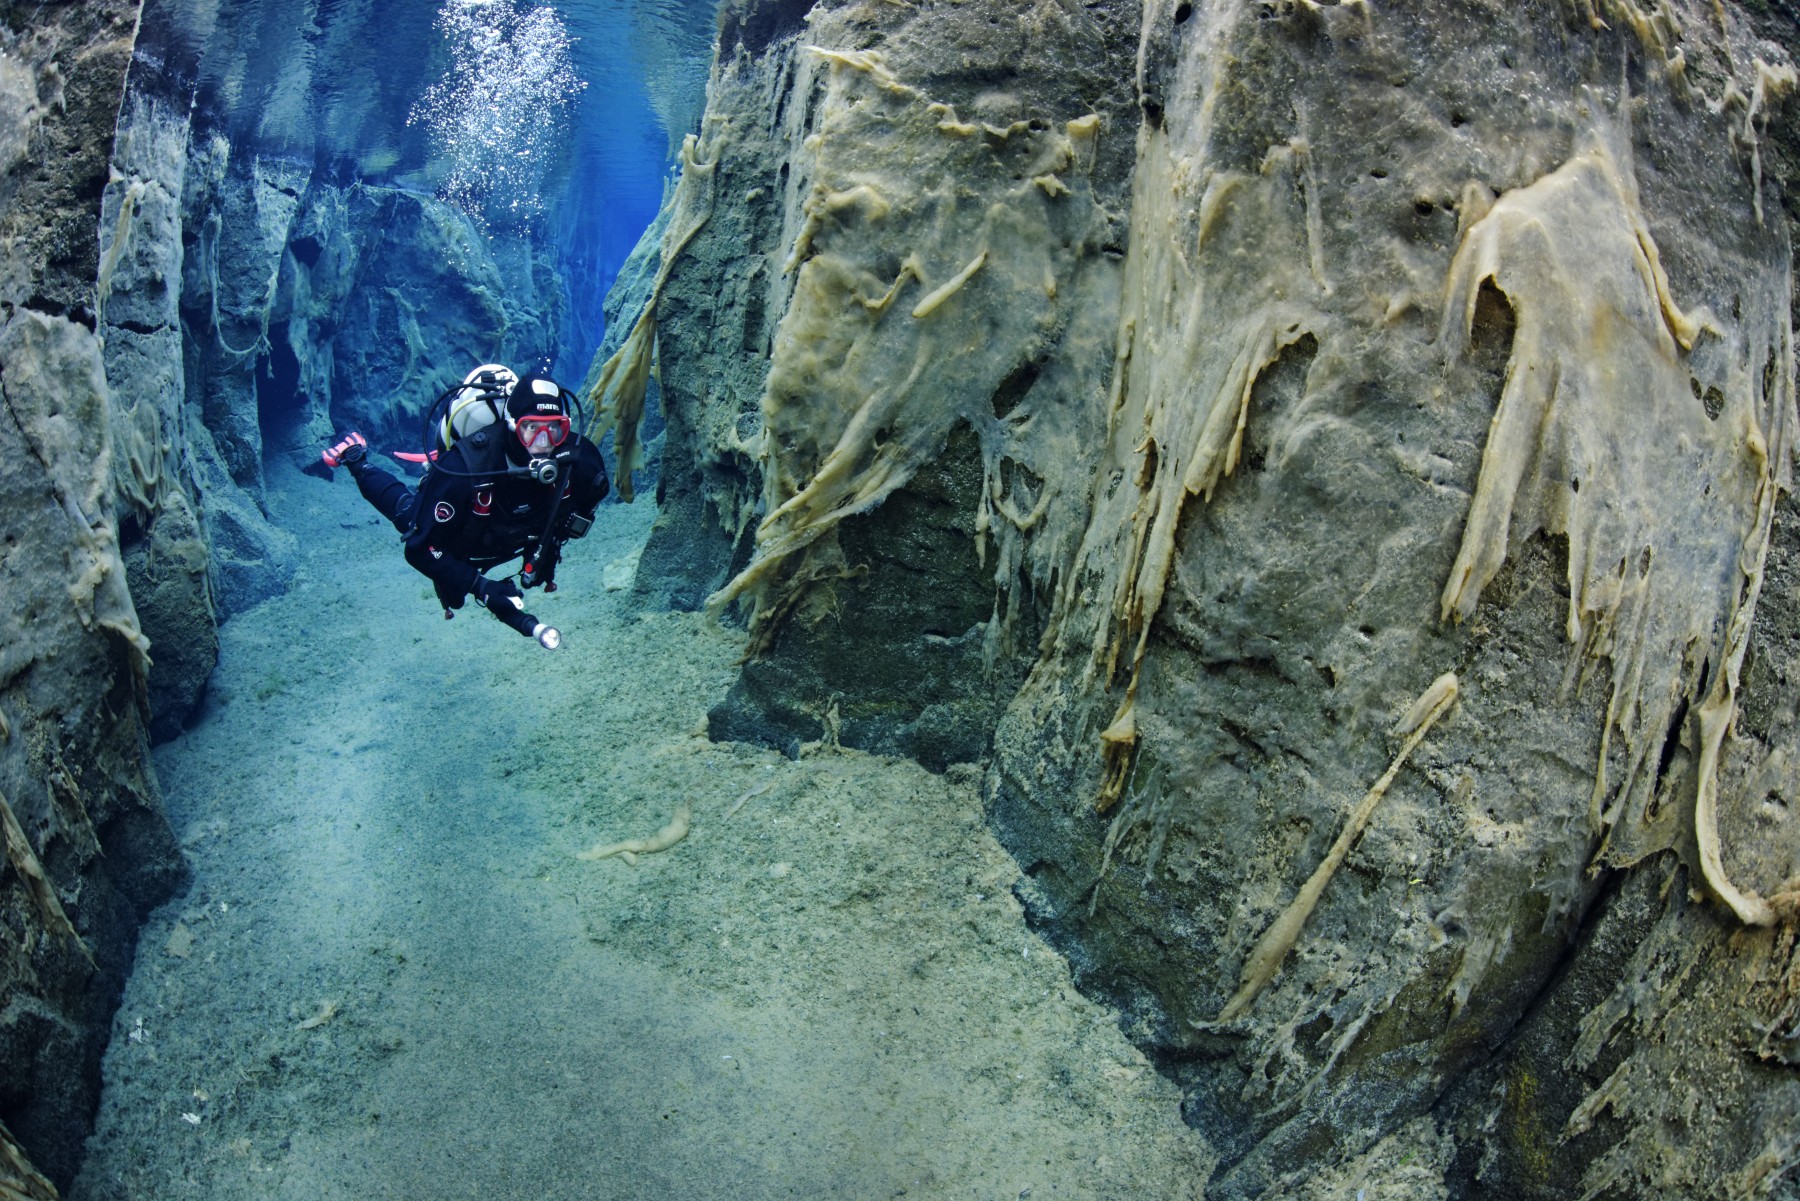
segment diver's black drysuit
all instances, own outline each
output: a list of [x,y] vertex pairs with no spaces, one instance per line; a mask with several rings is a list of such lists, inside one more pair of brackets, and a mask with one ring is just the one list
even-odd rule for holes
[[561,498],[551,511],[556,489],[521,473],[508,461],[505,426],[497,423],[464,436],[434,462],[415,491],[393,475],[364,461],[347,465],[364,497],[405,536],[405,558],[431,581],[445,610],[461,609],[471,591],[485,604],[483,571],[524,555],[528,566],[542,539],[549,538],[548,550],[538,559],[537,571],[523,577],[524,586],[552,585],[563,541],[583,534],[610,486],[601,454],[591,441],[572,433],[550,457],[558,464]]

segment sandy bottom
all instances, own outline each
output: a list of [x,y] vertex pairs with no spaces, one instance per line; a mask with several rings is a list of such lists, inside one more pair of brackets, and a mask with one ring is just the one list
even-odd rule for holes
[[[763,747],[708,742],[703,717],[731,681],[739,636],[695,614],[638,611],[617,584],[655,517],[647,506],[609,506],[562,570],[563,591],[530,607],[566,632],[565,649],[547,653],[472,608],[447,624],[353,485],[289,477],[278,507],[307,555],[291,593],[229,620],[204,719],[154,756],[170,815],[194,868],[194,887],[148,923],[107,1055],[104,1103],[73,1198],[533,1198],[1197,1197],[1212,1153],[1178,1118],[1176,1092],[1118,1032],[1115,1014],[1076,993],[1065,962],[1027,928],[1011,892],[1019,872],[985,829],[974,769],[936,777],[910,762],[821,747],[793,762]],[[627,862],[578,860],[586,847],[655,833],[687,800],[692,833],[669,851]]]

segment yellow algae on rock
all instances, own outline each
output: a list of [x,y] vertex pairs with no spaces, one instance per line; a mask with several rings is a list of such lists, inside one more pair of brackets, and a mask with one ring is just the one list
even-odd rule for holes
[[[853,574],[835,543],[839,522],[877,507],[941,449],[954,427],[967,424],[979,438],[985,471],[977,528],[1001,542],[996,579],[1038,570],[1047,576],[1073,534],[1068,522],[1036,552],[1026,549],[1046,510],[1081,501],[1043,486],[1016,495],[1000,482],[1013,476],[1002,462],[1024,464],[1083,451],[1072,444],[1080,414],[1052,409],[1010,422],[997,421],[990,399],[1009,372],[1041,355],[1085,315],[1069,312],[1070,287],[1098,214],[1081,163],[1091,165],[1100,123],[1095,115],[966,124],[950,106],[902,79],[879,53],[810,46],[798,67],[825,70],[811,133],[797,140],[803,201],[782,271],[794,280],[774,341],[762,404],[763,510],[750,562],[708,601],[714,612],[740,600],[748,606],[755,653],[818,584]],[[893,325],[891,307],[904,292],[915,327]],[[942,319],[954,297],[956,320]]]
[[80,935],[68,918],[57,894],[4,795],[0,793],[0,839],[3,843],[7,862],[24,882],[35,905],[44,930],[53,935],[68,938],[76,944],[91,962],[92,956]]
[[607,428],[613,430],[617,467],[615,484],[622,499],[628,502],[634,499],[633,471],[642,465],[641,428],[648,382],[654,367],[657,325],[656,310],[663,288],[680,253],[711,217],[713,202],[713,178],[719,149],[717,136],[707,145],[714,158],[701,160],[699,138],[688,134],[682,146],[683,171],[672,204],[674,215],[664,237],[659,270],[644,308],[623,346],[603,364],[587,396],[591,414],[585,435],[598,439]]
[[1454,703],[1460,687],[1454,672],[1446,672],[1433,682],[1394,727],[1393,733],[1406,739],[1385,773],[1353,808],[1332,847],[1289,904],[1258,940],[1241,971],[1239,987],[1219,1014],[1218,1022],[1229,1022],[1244,1014],[1275,975],[1346,855],[1367,826],[1372,815],[1402,767],[1436,720]]
[[[1591,822],[1605,838],[1599,861],[1621,866],[1677,842],[1677,823],[1651,813],[1659,751],[1677,711],[1694,706],[1700,742],[1700,781],[1693,812],[1705,879],[1744,921],[1769,921],[1767,906],[1732,887],[1718,858],[1713,810],[1718,748],[1731,714],[1777,491],[1789,481],[1794,412],[1788,372],[1764,373],[1763,363],[1792,358],[1786,323],[1741,327],[1678,305],[1638,202],[1631,171],[1602,130],[1562,168],[1504,196],[1464,234],[1449,275],[1442,342],[1451,355],[1461,351],[1482,287],[1491,283],[1510,303],[1518,324],[1504,390],[1492,420],[1462,542],[1441,599],[1444,620],[1466,620],[1513,546],[1543,530],[1569,539],[1566,636],[1582,656],[1611,661],[1611,696],[1596,772]],[[1696,402],[1694,350],[1703,341],[1726,400],[1715,417]],[[1609,740],[1616,732],[1627,745],[1626,771],[1615,787],[1608,779]]]
[[[1128,253],[1125,304],[1112,403],[1116,447],[1131,445],[1131,486],[1101,495],[1081,553],[1088,571],[1112,586],[1110,618],[1097,629],[1092,665],[1107,679],[1124,667],[1130,697],[1174,563],[1177,530],[1189,497],[1207,501],[1238,465],[1253,391],[1260,376],[1288,347],[1325,330],[1324,315],[1310,299],[1322,295],[1310,243],[1299,156],[1284,153],[1256,176],[1226,171],[1194,173],[1187,155],[1163,133],[1151,132],[1141,138],[1132,245]],[[1125,743],[1111,740],[1101,808],[1116,798],[1125,764],[1117,759]],[[1070,573],[1053,623],[1065,619],[1075,601]],[[1145,343],[1134,331],[1156,330],[1156,340]]]
[[947,106],[932,106],[943,110],[946,115],[939,123],[937,127],[941,132],[960,137],[969,137],[981,131],[980,127],[974,124],[962,122],[956,119],[954,111]]
[[825,210],[833,213],[858,206],[868,220],[878,220],[888,212],[890,206],[870,184],[860,184],[846,191],[826,193],[823,202]]
[[914,318],[922,318],[931,314],[964,285],[987,261],[987,251],[983,250],[957,273],[927,295],[916,304],[911,313]]

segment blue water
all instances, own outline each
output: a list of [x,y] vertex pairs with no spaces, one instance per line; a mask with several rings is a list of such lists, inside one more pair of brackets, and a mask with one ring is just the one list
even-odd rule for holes
[[[147,0],[138,54],[196,93],[201,119],[223,129],[239,149],[314,162],[316,169],[338,179],[429,190],[441,155],[423,124],[407,120],[421,96],[453,70],[454,57],[438,20],[438,0]],[[562,378],[580,379],[604,333],[601,303],[617,272],[658,209],[681,136],[697,126],[716,21],[716,0],[555,0],[550,4],[569,35],[571,66],[582,86],[567,97],[562,133],[554,145],[532,148],[541,194],[534,198],[536,234],[555,246],[567,306],[553,370]],[[526,11],[539,6],[512,0],[475,0],[470,12]]]
[[[599,306],[622,264],[660,207],[666,178],[683,134],[697,128],[715,24],[716,5],[709,0],[609,0],[601,3],[564,0],[558,6],[576,39],[579,69],[587,83],[576,119],[567,204],[558,239],[571,296],[574,330],[565,334],[558,372],[565,378],[580,378],[605,329]],[[660,87],[687,99],[675,129],[666,129],[653,108],[647,86],[652,74]]]

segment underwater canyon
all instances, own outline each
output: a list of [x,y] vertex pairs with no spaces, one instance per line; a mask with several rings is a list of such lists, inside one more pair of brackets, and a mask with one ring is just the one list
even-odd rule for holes
[[[371,725],[458,722],[441,695],[492,687],[607,741],[554,781],[590,800],[490,830],[457,818],[433,840],[382,810],[401,842],[490,844],[530,863],[453,942],[503,946],[536,878],[585,912],[517,922],[676,970],[679,944],[750,1008],[863,995],[957,1030],[952,1065],[1040,995],[1066,1007],[1031,1020],[1038,1076],[979,1058],[967,1089],[1049,1142],[1063,1119],[1119,1141],[1110,1156],[1046,1163],[1041,1196],[1787,1197],[1800,1179],[1800,517],[1792,498],[1800,12],[1787,0],[727,0],[721,8],[561,4],[570,40],[536,32],[529,5],[63,0],[0,14],[5,136],[0,346],[0,804],[8,850],[0,885],[0,1193],[154,1196],[94,1181],[144,1153],[115,1116],[90,1143],[139,977],[188,970],[193,930],[224,932],[222,822],[193,800],[310,828],[289,794],[332,791],[324,741],[288,753],[283,786],[168,757],[259,704],[258,741],[331,728],[396,793],[412,787]],[[593,628],[656,648],[677,704],[652,703],[657,664],[605,648],[523,663],[514,641],[438,621],[346,684],[319,664],[384,643],[390,611],[436,618],[398,557],[297,473],[341,430],[410,449],[434,394],[482,361],[544,368],[584,396],[626,509],[595,540]],[[528,847],[599,815],[647,835],[670,817],[662,780],[697,802],[691,840],[636,865],[542,863]],[[316,1031],[403,1059],[400,1016],[356,1026],[310,996],[256,1071],[291,1073]],[[371,954],[397,979],[433,940],[371,911]],[[903,939],[897,897],[920,924],[895,970],[817,945]],[[472,81],[513,140],[501,156],[456,116]],[[298,681],[400,713],[338,727]],[[362,890],[426,903],[446,888],[381,880],[383,857],[357,855]],[[922,1195],[987,1195],[1001,1178],[942,1167]],[[808,830],[766,866],[749,819]],[[680,1155],[654,1195],[709,1196]],[[1089,1052],[1130,1098],[1080,1092]],[[1023,1096],[1038,1078],[1074,1098],[1069,1118]],[[793,928],[757,925],[801,875]],[[293,1173],[288,1188],[355,1196],[344,1178]],[[444,672],[434,701],[382,684]],[[246,1135],[232,1170],[279,1156]],[[545,1177],[578,1194],[577,1150]],[[773,1166],[740,1195],[786,1195]],[[515,57],[530,36],[573,57]],[[977,1139],[944,1162],[1001,1156]],[[581,1018],[545,1003],[544,1029]]]

